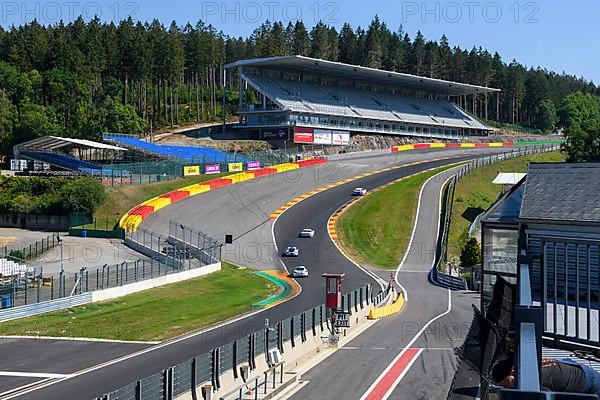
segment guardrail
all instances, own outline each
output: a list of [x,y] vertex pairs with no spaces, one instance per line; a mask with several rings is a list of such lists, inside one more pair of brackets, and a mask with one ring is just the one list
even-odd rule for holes
[[[315,341],[321,342],[324,334],[327,339],[329,335],[329,322],[324,304],[316,307],[259,330],[246,336],[238,337],[226,344],[176,365],[165,369],[145,378],[130,383],[97,399],[142,400],[172,400],[180,396],[192,394],[192,398],[197,398],[195,392],[201,387],[208,384],[214,392],[222,389],[227,382],[237,389],[224,395],[230,398],[232,394],[239,394],[240,388],[246,387],[246,381],[234,386],[234,383],[242,381],[242,366],[249,374],[257,370],[262,374],[261,366],[266,366],[265,371],[271,370],[273,365],[269,365],[268,353],[270,349],[278,349],[283,356],[289,351],[293,353],[295,348],[314,345]],[[371,286],[367,285],[343,296],[344,311],[355,314],[369,305],[371,297]]]
[[84,293],[86,294],[77,295],[33,304],[25,305],[7,309],[0,310],[0,322],[4,322],[17,319],[41,314],[87,304],[92,302],[92,293]]

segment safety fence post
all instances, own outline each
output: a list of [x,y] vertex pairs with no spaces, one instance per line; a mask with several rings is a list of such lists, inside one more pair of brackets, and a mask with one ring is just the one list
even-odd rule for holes
[[289,319],[290,323],[290,333],[291,345],[293,349],[295,346],[294,323],[294,316],[293,316]]
[[139,379],[136,383],[135,390],[135,400],[142,400],[142,383]]

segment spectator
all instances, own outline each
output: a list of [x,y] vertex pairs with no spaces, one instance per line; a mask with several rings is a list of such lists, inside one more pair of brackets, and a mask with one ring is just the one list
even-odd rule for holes
[[[558,360],[546,358],[542,359],[541,380],[541,390],[546,391],[568,393],[580,393],[600,395],[600,373],[588,366],[571,359],[564,359]],[[515,388],[515,376],[514,363],[512,358],[508,358],[500,361],[493,366],[492,373],[492,378],[497,384],[506,388]]]

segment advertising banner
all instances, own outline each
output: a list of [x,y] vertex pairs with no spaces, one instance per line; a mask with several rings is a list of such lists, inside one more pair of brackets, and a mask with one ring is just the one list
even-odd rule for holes
[[205,174],[217,174],[221,173],[221,165],[219,164],[208,164],[206,165],[205,166]]
[[350,133],[347,131],[333,131],[332,134],[332,144],[335,145],[349,145],[350,143]]
[[228,166],[228,172],[242,172],[243,170],[243,163],[239,162],[235,162],[237,163],[229,163]]
[[313,129],[309,128],[295,128],[294,133],[294,142],[296,143],[309,144],[313,144],[314,142],[314,133]]
[[200,175],[200,166],[196,165],[194,166],[184,166],[183,168],[183,172],[184,176],[193,176]]
[[331,145],[332,143],[332,131],[328,130],[323,130],[315,129],[314,132],[314,144],[318,144]]
[[260,166],[260,161],[251,161],[247,162],[247,169],[248,171],[260,169],[261,165]]
[[278,129],[276,130],[262,130],[261,135],[264,140],[272,139],[277,140],[289,140],[288,130],[286,129]]

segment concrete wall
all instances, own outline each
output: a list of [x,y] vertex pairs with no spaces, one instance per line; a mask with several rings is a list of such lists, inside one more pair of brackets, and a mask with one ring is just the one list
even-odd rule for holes
[[183,281],[199,277],[221,270],[221,262],[202,267],[162,276],[155,278],[103,290],[92,292],[92,302],[104,301],[124,296],[130,294],[149,289]]
[[25,229],[48,231],[57,232],[67,231],[69,227],[69,216],[65,215],[48,215],[26,214],[0,214],[0,227],[18,228]]

